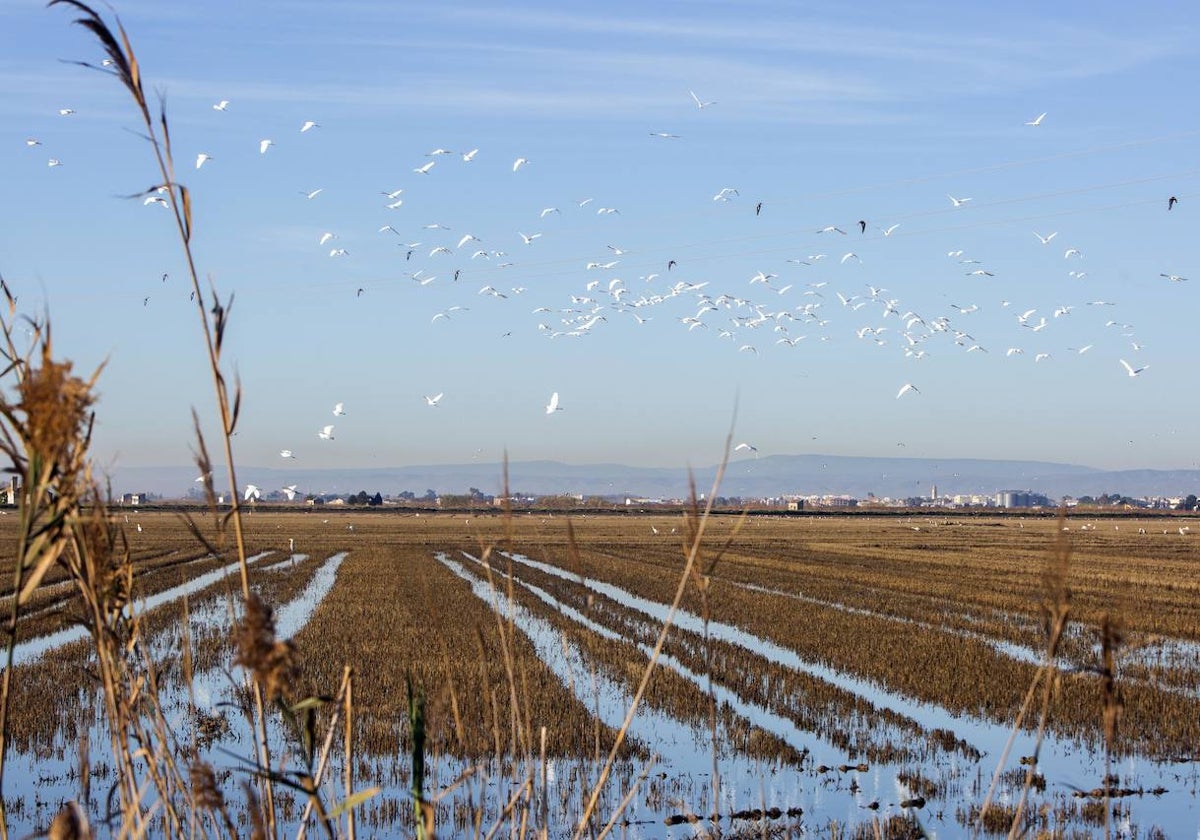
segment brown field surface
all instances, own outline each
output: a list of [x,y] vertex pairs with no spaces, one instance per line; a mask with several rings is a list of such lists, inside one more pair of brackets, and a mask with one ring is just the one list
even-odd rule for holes
[[[706,520],[695,575],[687,582],[680,607],[695,620],[670,629],[642,702],[646,709],[701,732],[718,764],[735,757],[801,773],[813,785],[842,790],[850,774],[889,765],[914,797],[942,802],[943,820],[967,822],[999,757],[973,727],[1010,728],[1037,675],[1055,546],[1065,561],[1070,623],[1059,654],[1047,722],[1050,735],[1102,756],[1105,746],[1098,627],[1108,614],[1121,630],[1116,679],[1123,705],[1112,753],[1157,763],[1195,759],[1200,737],[1200,546],[1165,517],[1066,519],[1015,516],[717,516]],[[270,605],[296,601],[327,558],[345,552],[334,583],[293,638],[301,665],[295,696],[333,694],[345,665],[355,669],[354,727],[358,776],[393,789],[365,809],[370,823],[384,826],[412,818],[400,804],[408,778],[408,685],[425,694],[428,754],[461,767],[473,762],[529,760],[542,755],[597,767],[612,747],[620,719],[598,714],[598,680],[630,696],[637,688],[663,623],[649,602],[665,609],[678,589],[695,520],[682,515],[438,513],[375,511],[278,512],[263,504],[244,518],[248,554],[265,556],[251,566],[251,582]],[[81,640],[18,666],[11,725],[14,749],[66,757],[82,731],[99,719]],[[174,598],[146,613],[146,635],[163,641],[163,678],[184,685],[192,673],[230,670],[233,578],[223,578],[187,595],[186,610],[219,617],[183,634],[184,598]],[[211,556],[175,513],[141,509],[121,514],[141,599],[226,567],[234,558]],[[20,621],[19,642],[68,628],[78,616],[70,583],[51,573]],[[632,730],[619,752],[625,778],[665,747]],[[643,806],[660,815],[688,797],[663,789],[679,780],[648,783]],[[461,828],[481,818],[458,806],[446,804],[438,819]],[[569,674],[549,660],[555,648],[575,652],[581,665]],[[1089,764],[1075,774],[1084,789],[1101,785],[1103,771]],[[1060,827],[1084,812],[1060,789]],[[72,702],[84,711],[67,719],[44,714],[45,707]],[[11,543],[11,517],[0,517],[0,546]],[[208,719],[206,737],[220,744],[225,728]],[[706,785],[687,783],[693,801],[704,802]],[[1025,776],[1018,766],[1006,781],[1019,789]],[[941,724],[913,711],[939,709]],[[217,542],[210,521],[197,526]]]

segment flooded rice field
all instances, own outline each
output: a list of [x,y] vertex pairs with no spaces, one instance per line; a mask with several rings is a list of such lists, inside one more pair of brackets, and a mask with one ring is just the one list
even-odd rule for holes
[[[710,518],[696,541],[698,522],[679,516],[414,515],[348,512],[327,515],[258,512],[246,517],[252,586],[273,609],[277,636],[292,640],[300,663],[287,700],[334,695],[347,665],[353,669],[353,757],[332,749],[327,778],[379,789],[356,809],[359,836],[413,836],[411,686],[424,700],[424,789],[439,836],[571,836],[586,813],[593,837],[606,825],[629,838],[1004,836],[1015,821],[1028,836],[1200,837],[1200,543],[1152,521],[1124,519],[1066,532],[1070,555],[1058,548],[1062,587],[1051,579],[1061,527],[1052,519],[938,517]],[[240,803],[254,752],[243,673],[235,663],[231,629],[241,616],[237,563],[198,549],[177,517],[143,512],[129,537],[138,572],[130,608],[145,620],[138,650],[159,665],[158,700],[180,756],[210,763],[231,806]],[[77,798],[98,815],[115,780],[106,713],[91,675],[93,654],[68,586],[48,575],[15,650],[4,798],[14,837],[44,830],[65,801]],[[270,734],[279,772],[294,772],[300,763],[287,720],[276,714]],[[1047,664],[1044,615],[1058,603],[1069,618],[1055,657]],[[283,789],[278,805],[286,835],[296,834],[305,800]],[[1107,619],[1116,667],[1105,672],[1101,628]]]

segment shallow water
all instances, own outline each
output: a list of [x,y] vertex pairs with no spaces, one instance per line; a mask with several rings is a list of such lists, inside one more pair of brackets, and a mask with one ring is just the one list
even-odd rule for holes
[[[197,592],[232,575],[240,566],[240,561],[235,561],[221,568],[199,576],[185,583],[163,591],[147,598],[139,598],[136,602],[136,611],[143,613]],[[18,644],[14,649],[14,664],[19,665],[32,661],[48,652],[85,638],[89,634],[83,626],[73,626],[57,632]],[[247,563],[254,564],[273,553],[268,551],[247,558]]]
[[[889,690],[877,684],[841,673],[818,663],[805,661],[795,652],[733,626],[710,621],[708,628],[710,636],[805,672],[864,698],[879,708],[888,709],[913,720],[926,729],[948,729],[974,746],[985,756],[974,772],[989,778],[1012,731],[1008,726],[974,716],[958,715],[946,709]],[[1196,765],[1168,765],[1130,756],[1117,764],[1122,786],[1145,789],[1164,788],[1169,792],[1158,798],[1144,800],[1123,800],[1132,806],[1135,822],[1160,825],[1170,836],[1190,836],[1200,830],[1200,809],[1195,798],[1199,784]],[[1046,777],[1049,791],[1068,795],[1075,790],[1098,787],[1104,772],[1104,755],[1068,738],[1046,737],[1040,750],[1038,770]],[[609,583],[586,579],[518,554],[506,555],[516,562],[582,585],[660,622],[667,617],[668,605],[650,601]],[[1006,767],[1019,767],[1018,757],[1033,752],[1034,735],[1020,731],[1015,738]],[[681,610],[675,614],[675,624],[693,632],[703,632],[703,621],[697,616]],[[752,723],[775,732],[770,722],[745,703],[739,708]],[[955,836],[953,821],[947,825],[948,836]],[[804,745],[813,750],[812,735]],[[938,771],[931,767],[926,774],[933,776]]]
[[[828,836],[831,822],[849,826],[900,812],[897,803],[911,793],[896,777],[903,767],[878,763],[863,772],[815,771],[818,764],[838,765],[846,758],[826,740],[720,686],[713,687],[718,701],[740,716],[811,754],[801,768],[749,759],[722,746],[719,759],[722,812],[758,807],[803,808],[803,816],[776,825],[801,825],[810,836]],[[705,823],[665,827],[664,816],[686,812],[707,813],[711,799],[712,741],[706,726],[695,726],[644,706],[634,718],[630,735],[660,755],[625,816],[635,823],[622,830],[632,840],[694,837]],[[439,554],[436,559],[469,584],[474,594],[505,615],[529,638],[539,656],[607,726],[620,727],[631,699],[622,685],[592,666],[584,652],[546,620],[496,594],[479,572],[478,561],[466,554],[460,560]],[[995,750],[1009,731],[996,723],[952,716],[943,710],[802,660],[795,653],[734,627],[709,625],[709,633],[758,655],[768,656],[841,685],[879,706],[901,712],[924,726],[942,726],[983,749]],[[1159,824],[1169,837],[1196,837],[1199,826],[1197,765],[1154,766],[1131,758],[1116,768],[1126,786],[1166,787],[1166,796],[1129,799],[1133,821],[1120,836],[1144,835],[1150,824]],[[59,743],[38,755],[10,755],[11,778],[24,780],[20,790],[9,784],[9,797],[21,796],[24,807],[9,820],[17,837],[44,826],[62,799],[74,796],[75,745]],[[952,754],[937,764],[920,768],[927,777],[944,782],[947,793],[918,813],[931,837],[954,838],[969,834],[953,817],[958,805],[980,801],[998,754],[993,752],[977,763]],[[1103,770],[1103,759],[1069,742],[1053,741],[1044,748],[1041,766],[1049,782],[1049,802],[1070,792],[1069,784],[1094,788]],[[597,775],[595,763],[584,759],[554,762],[549,792],[551,837],[563,837],[578,811],[579,790]],[[343,551],[324,560],[300,595],[276,611],[278,635],[290,637],[301,630],[336,582],[337,570],[347,555]],[[519,585],[569,621],[612,639],[620,635],[558,602],[547,592],[520,579],[521,564],[579,583],[577,577],[517,555],[514,568]],[[238,676],[213,671],[197,675],[194,685],[198,705],[212,714],[227,708],[239,681]],[[514,776],[491,763],[480,768],[476,779],[449,799],[470,792],[493,807],[515,788]],[[235,764],[227,751],[249,756],[253,749],[243,720],[235,713],[226,715],[234,731],[205,754],[219,770]],[[586,587],[643,613],[647,621],[660,622],[666,607],[603,583],[584,581]],[[216,603],[198,608],[190,617],[195,628],[227,625],[228,606]],[[393,763],[377,763],[360,775],[362,784],[402,776],[408,757],[398,756]],[[455,777],[467,765],[438,756],[430,788]],[[171,720],[182,725],[186,711],[186,693],[178,688],[166,696]],[[633,774],[644,766],[625,767],[600,813],[609,813]],[[667,657],[661,662],[704,690],[708,680]],[[101,726],[93,726],[89,738],[94,762],[108,750]],[[390,784],[378,801],[408,802],[403,784]],[[439,825],[443,837],[465,836],[445,817]],[[679,626],[698,629],[700,618],[686,613],[679,616]],[[395,836],[405,833],[393,827],[374,836]],[[1012,766],[1024,749],[1018,745],[1009,761]],[[866,810],[867,805],[879,801],[879,811]],[[295,836],[292,824],[284,836]],[[272,569],[287,568],[281,560]]]

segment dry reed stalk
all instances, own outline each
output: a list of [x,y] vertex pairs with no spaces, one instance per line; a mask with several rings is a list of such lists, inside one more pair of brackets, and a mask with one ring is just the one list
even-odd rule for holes
[[[171,135],[164,104],[160,104],[157,121],[152,114],[145,92],[139,63],[123,24],[116,18],[116,35],[93,8],[78,0],[50,0],[49,6],[65,5],[82,14],[73,22],[90,32],[99,42],[107,56],[106,66],[98,67],[87,62],[75,63],[116,77],[134,100],[156,161],[161,181],[134,197],[143,197],[164,188],[171,194],[170,208],[186,263],[215,391],[226,465],[229,475],[231,507],[227,520],[232,523],[240,568],[243,598],[250,596],[249,576],[232,440],[241,407],[241,381],[235,377],[232,395],[222,367],[221,356],[232,299],[223,304],[213,287],[210,308],[206,305],[191,245],[193,230],[191,194],[188,188],[176,180]],[[264,697],[256,684],[252,690],[254,694],[258,760],[261,769],[268,770],[271,766]],[[271,840],[277,836],[275,801],[269,773],[259,774],[266,801],[266,826]]]
[[489,832],[484,836],[484,840],[493,840],[496,835],[505,823],[509,815],[513,813],[521,796],[527,796],[533,784],[532,779],[528,778],[517,788],[505,804]]
[[630,786],[627,792],[613,812],[607,822],[596,836],[595,840],[602,840],[613,830],[619,817],[626,810],[642,784],[648,776],[650,771],[656,763],[658,756],[652,755],[648,760],[637,777]]
[[549,799],[548,772],[546,758],[546,747],[547,729],[543,725],[540,729],[540,779],[541,785],[540,808],[541,835],[542,840],[547,840],[548,836],[549,816]]
[[[713,823],[718,839],[721,833],[719,821],[720,799],[719,750],[717,710],[712,664],[712,648],[710,634],[712,614],[710,595],[712,576],[718,563],[747,520],[748,509],[744,509],[725,542],[706,566],[699,560],[692,569],[692,581],[701,597],[703,668],[706,679],[712,760],[711,781],[712,807],[709,820]],[[701,522],[701,515],[694,480],[689,479],[689,503],[684,514],[685,535],[684,547],[696,541]]]
[[[344,750],[344,765],[345,801],[349,802],[354,794],[353,785],[353,670],[350,666],[346,666],[344,679],[345,687],[344,713],[345,717]],[[354,808],[348,808],[346,814],[347,836],[349,840],[355,840]],[[329,731],[333,733],[334,729],[331,725]]]
[[1116,656],[1124,640],[1122,628],[1120,620],[1106,612],[1102,617],[1100,629],[1101,643],[1101,662],[1099,673],[1101,679],[1105,751],[1104,797],[1105,831],[1106,840],[1111,836],[1111,818],[1110,795],[1113,787],[1111,772],[1112,755],[1115,748],[1120,720],[1124,710],[1124,700],[1122,692],[1116,681],[1117,671]]
[[7,752],[12,676],[20,612],[47,573],[66,553],[83,499],[93,490],[86,455],[92,428],[93,389],[99,370],[87,381],[71,375],[71,363],[53,360],[50,327],[30,320],[32,335],[28,351],[19,351],[14,340],[16,299],[0,277],[0,287],[8,303],[9,316],[0,323],[4,345],[0,352],[6,367],[0,374],[16,378],[16,401],[0,395],[0,450],[11,462],[10,472],[21,481],[10,612],[6,626],[6,654],[4,674],[0,687],[0,837],[7,839],[7,817],[4,807],[3,786]]
[[[353,808],[380,791],[376,787],[355,794],[352,789],[352,726],[351,717],[353,668],[345,665],[338,693],[332,701],[333,714],[328,726],[315,771],[311,774],[309,786],[312,791],[308,796],[297,833],[297,840],[304,840],[307,832],[307,823],[315,809],[322,814],[321,804],[314,792],[321,784],[329,762],[334,736],[337,731],[340,713],[346,715],[345,745],[346,749],[346,767],[344,771],[346,784],[346,797],[342,804],[334,808],[334,815],[343,809],[348,814],[348,820],[353,820]],[[315,704],[310,698],[303,704]],[[325,824],[326,831],[331,831],[331,826]]]
[[1019,801],[1016,805],[1008,836],[1010,840],[1018,836],[1028,794],[1033,785],[1041,746],[1048,721],[1050,701],[1056,681],[1058,651],[1069,622],[1071,594],[1068,584],[1069,578],[1071,546],[1066,536],[1066,509],[1059,510],[1054,544],[1049,554],[1042,576],[1042,625],[1046,640],[1044,658],[1026,694],[999,760],[975,826],[977,831],[983,829],[983,819],[989,807],[1005,763],[1026,715],[1032,704],[1035,692],[1040,682],[1043,690],[1033,753],[1033,761],[1029,763]]
[[686,546],[686,560],[675,594],[632,700],[596,782],[590,794],[574,834],[574,840],[580,840],[590,821],[619,750],[626,736],[655,669],[690,579],[699,557],[701,544],[712,509],[713,501],[725,471],[732,442],[732,435],[728,435],[725,444],[725,453],[716,475],[703,514],[699,520],[690,546]]

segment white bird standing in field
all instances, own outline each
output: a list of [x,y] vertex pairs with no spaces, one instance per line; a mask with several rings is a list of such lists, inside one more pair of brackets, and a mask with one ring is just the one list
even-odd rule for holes
[[899,399],[907,393],[911,391],[919,394],[920,392],[912,383],[905,383],[900,389],[895,398]]
[[559,395],[557,391],[552,393],[549,401],[545,407],[545,413],[548,415],[552,415],[557,411],[562,410],[559,404]]
[[432,407],[436,407],[444,395],[444,391],[432,396],[424,395],[424,399],[428,406]]
[[323,440],[333,440],[333,425],[326,425],[317,433],[318,437]]

